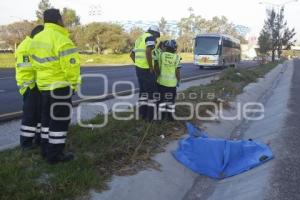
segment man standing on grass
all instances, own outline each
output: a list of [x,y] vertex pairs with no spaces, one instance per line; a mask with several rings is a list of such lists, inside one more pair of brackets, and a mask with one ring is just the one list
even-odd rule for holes
[[15,54],[16,60],[16,79],[20,94],[23,96],[23,112],[21,129],[20,142],[21,148],[24,150],[29,150],[35,147],[34,146],[33,140],[37,146],[40,142],[40,130],[41,126],[40,122],[41,118],[40,113],[40,93],[36,85],[36,74],[32,65],[32,59],[29,53],[29,49],[33,38],[37,34],[42,31],[44,27],[41,25],[37,25],[32,31],[30,37],[27,36],[20,44],[17,49]]
[[44,12],[44,30],[35,37],[32,42],[30,48],[34,65],[37,73],[37,84],[42,96],[42,121],[41,136],[42,156],[47,159],[50,164],[54,164],[60,162],[69,161],[74,159],[73,154],[65,154],[63,151],[65,146],[67,134],[71,116],[71,99],[73,92],[77,90],[78,85],[80,82],[80,64],[78,51],[69,37],[69,33],[64,27],[62,17],[58,9],[49,9]]
[[159,28],[156,26],[151,26],[146,33],[142,34],[135,42],[135,47],[130,56],[134,62],[136,67],[136,74],[138,79],[139,87],[139,103],[138,101],[139,116],[143,119],[147,121],[152,121],[154,117],[154,114],[156,106],[155,98],[154,98],[156,90],[156,79],[155,72],[153,64],[152,51],[155,49],[156,41],[160,36]]

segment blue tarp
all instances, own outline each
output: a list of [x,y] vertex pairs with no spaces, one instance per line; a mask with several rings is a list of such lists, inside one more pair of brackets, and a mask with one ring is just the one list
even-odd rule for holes
[[253,140],[240,140],[236,141],[214,138],[209,138],[207,134],[193,126],[193,125],[187,122],[187,128],[189,137],[180,141],[178,149],[173,152],[174,157],[185,166],[197,173],[219,179],[236,175],[259,165],[273,158],[272,152],[268,146],[262,143],[251,141]]

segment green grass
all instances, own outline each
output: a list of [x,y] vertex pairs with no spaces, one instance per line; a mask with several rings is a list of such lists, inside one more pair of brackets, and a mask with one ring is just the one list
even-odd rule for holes
[[[95,189],[99,191],[107,188],[106,182],[109,181],[113,174],[124,175],[133,174],[142,169],[151,167],[157,169],[157,163],[151,161],[151,157],[157,153],[162,152],[165,145],[170,141],[178,138],[185,133],[184,122],[162,122],[148,123],[136,120],[126,121],[116,121],[109,113],[107,126],[100,129],[83,128],[76,125],[71,126],[68,138],[67,149],[76,153],[76,159],[69,163],[64,163],[52,166],[48,165],[39,155],[38,149],[24,154],[19,148],[0,152],[0,200],[23,199],[72,199],[82,196],[87,195],[90,189]],[[261,66],[253,69],[227,69],[221,74],[220,79],[213,82],[207,85],[195,86],[190,88],[183,93],[187,95],[192,92],[199,94],[197,99],[184,99],[182,98],[178,101],[188,101],[194,103],[208,101],[207,94],[212,93],[216,94],[212,101],[218,102],[218,99],[229,100],[233,99],[238,94],[242,92],[243,87],[259,78],[276,66],[276,63]],[[102,122],[104,117],[102,114],[95,118],[84,123],[90,124],[96,124]],[[188,110],[184,107],[179,107],[176,111],[179,116],[183,116],[188,115]],[[206,109],[213,109],[208,107],[200,110],[201,116],[205,114]],[[195,119],[191,120],[197,124],[202,123]],[[159,136],[164,133],[165,140]],[[125,116],[128,114],[122,113],[121,115]]]
[[15,61],[14,54],[0,54],[0,68],[13,68],[15,65]]
[[[80,56],[81,62],[83,66],[90,66],[110,64],[115,65],[129,64],[133,64],[129,56],[129,54],[117,54],[97,55],[99,54],[85,55],[81,54]],[[14,58],[14,54],[0,54],[0,68],[13,68],[14,66],[15,59]],[[184,53],[180,54],[183,59],[182,62],[192,62],[194,56],[190,53]]]

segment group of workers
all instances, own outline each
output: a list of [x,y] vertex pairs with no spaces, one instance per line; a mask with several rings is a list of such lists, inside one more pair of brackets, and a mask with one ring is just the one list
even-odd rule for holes
[[162,41],[157,45],[157,41],[160,36],[160,32],[158,26],[151,26],[146,33],[145,33],[138,38],[135,43],[135,47],[132,51],[130,55],[136,66],[136,73],[139,85],[139,103],[138,101],[139,117],[147,121],[160,120],[174,120],[176,92],[176,88],[180,82],[180,57],[177,53],[177,44],[175,40],[170,40]]
[[[38,25],[32,30],[31,35],[21,42],[16,51],[16,79],[19,91],[23,97],[23,114],[21,127],[20,144],[23,150],[30,150],[36,147],[40,146],[41,150],[41,156],[48,161],[49,165],[73,160],[75,156],[71,153],[65,153],[64,150],[69,125],[72,106],[71,97],[77,90],[81,82],[80,73],[80,63],[78,50],[69,37],[69,33],[64,26],[62,17],[58,9],[51,8],[45,11],[43,15],[44,19],[44,25]],[[139,85],[139,99],[137,107],[139,110],[139,116],[144,120],[148,121],[165,119],[169,120],[173,120],[175,109],[176,88],[180,81],[180,57],[176,53],[177,45],[175,40],[170,40],[162,41],[157,45],[157,41],[160,36],[159,30],[157,26],[152,26],[136,40],[134,48],[130,55],[136,66],[136,73]]]
[[21,128],[20,145],[23,150],[30,150],[37,146],[41,146],[41,155],[51,164],[73,160],[74,155],[70,153],[65,153],[64,150],[68,128],[70,122],[71,104],[71,98],[80,83],[80,64],[78,51],[74,44],[69,37],[69,34],[63,23],[62,17],[58,9],[48,9],[43,13],[44,21],[44,25],[38,25],[32,31],[30,37],[28,37],[19,45],[15,54],[16,58],[16,78],[20,93],[23,95],[23,114]]

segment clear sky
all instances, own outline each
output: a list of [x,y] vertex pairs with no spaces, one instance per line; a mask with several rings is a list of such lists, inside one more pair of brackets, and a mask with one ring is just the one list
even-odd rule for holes
[[[55,7],[59,8],[68,7],[76,10],[81,19],[82,24],[94,21],[112,21],[135,20],[159,20],[162,16],[169,20],[178,20],[183,17],[188,16],[188,8],[193,7],[195,13],[209,19],[214,16],[219,16],[224,15],[233,23],[250,27],[254,34],[258,34],[262,27],[266,14],[265,10],[271,6],[266,4],[262,5],[258,3],[262,0],[258,0],[180,0],[125,0],[50,0],[51,4]],[[33,20],[35,19],[35,11],[40,0],[0,0],[0,24],[5,24],[22,19]],[[295,27],[297,33],[300,32],[300,23],[299,19],[300,5],[300,1],[298,2],[294,2],[286,5],[286,18],[290,27]],[[101,7],[101,15],[93,16],[89,15],[91,8],[96,7]],[[269,2],[279,4],[287,2],[289,0],[271,0],[264,2]],[[297,36],[298,44],[300,40],[300,33]]]

